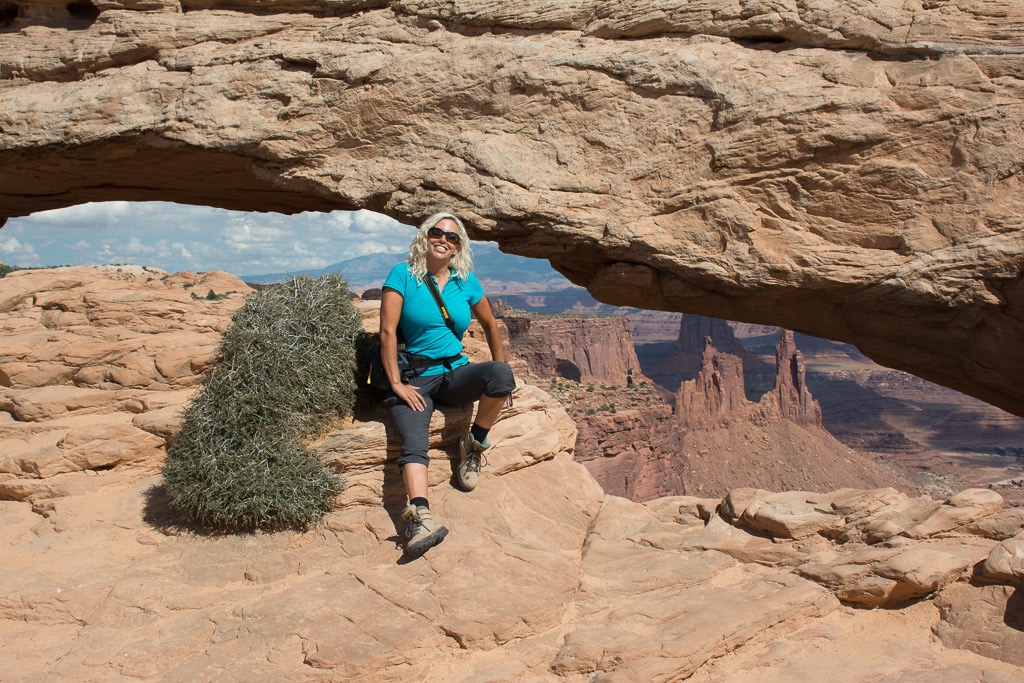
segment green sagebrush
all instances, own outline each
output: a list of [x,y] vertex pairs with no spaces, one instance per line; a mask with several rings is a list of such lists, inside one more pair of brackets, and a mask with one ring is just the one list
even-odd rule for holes
[[168,451],[163,480],[173,508],[188,522],[217,531],[240,531],[306,528],[315,523],[332,507],[334,496],[343,489],[343,481],[302,444],[323,430],[329,420],[351,413],[355,398],[356,344],[362,333],[361,317],[352,304],[346,281],[333,273],[314,279],[302,277],[251,296],[232,318],[232,324],[222,338],[218,362],[186,409],[180,433]]

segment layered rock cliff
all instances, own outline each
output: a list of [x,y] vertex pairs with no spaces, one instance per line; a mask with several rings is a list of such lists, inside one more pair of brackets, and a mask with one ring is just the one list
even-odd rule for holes
[[756,370],[767,371],[759,359],[748,354],[731,329],[728,322],[720,319],[685,314],[679,319],[677,337],[670,343],[652,343],[643,345],[638,351],[646,375],[669,392],[675,393],[682,382],[696,377],[701,370],[706,338],[711,338],[716,349],[742,359],[745,374]]
[[805,426],[822,427],[822,412],[819,403],[812,397],[806,381],[807,372],[802,354],[796,347],[794,335],[791,331],[782,330],[776,352],[777,375],[774,389],[763,397],[759,403],[760,419],[766,421],[787,420],[795,424]]
[[633,343],[630,321],[623,317],[596,318],[592,317],[553,317],[549,318],[506,318],[512,349],[526,376],[548,378],[555,376],[581,383],[599,382],[622,386],[644,379]]
[[109,266],[16,271],[0,281],[0,499],[38,501],[92,489],[98,471],[134,480],[158,473],[166,444],[178,427],[178,414],[206,370],[214,361],[221,334],[251,288],[228,273],[169,273],[149,268]]
[[724,427],[735,421],[744,422],[750,419],[752,406],[745,396],[742,359],[731,354],[719,352],[707,337],[705,341],[700,370],[695,378],[682,383],[676,393],[676,416],[680,429],[689,430]]
[[543,258],[602,301],[776,325],[855,344],[871,358],[1024,414],[1024,262],[1021,178],[1024,7],[1000,0],[970,3],[876,0],[848,3],[648,0],[644,2],[435,0],[191,0],[184,2],[5,0],[0,18],[0,216],[11,216],[97,199],[170,200],[245,210],[297,211],[365,208],[412,222],[442,206],[466,216],[474,237],[496,240],[510,252]]

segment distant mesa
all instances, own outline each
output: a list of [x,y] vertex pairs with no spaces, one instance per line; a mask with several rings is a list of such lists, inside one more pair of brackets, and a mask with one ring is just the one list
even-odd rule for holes
[[560,377],[579,383],[602,382],[625,386],[629,377],[638,382],[642,371],[632,340],[630,321],[622,316],[594,318],[558,317],[518,318],[506,315],[503,320],[509,330],[510,341],[527,375],[537,377]]
[[[556,288],[569,286],[568,282],[544,260],[503,253],[494,243],[480,242],[473,244],[475,272],[492,298],[511,288],[516,289]],[[338,273],[345,277],[352,289],[357,290],[378,287],[382,284],[393,266],[406,260],[406,252],[394,253],[376,253],[356,257],[318,269],[299,270],[287,273],[270,273],[238,276],[245,282],[260,284],[271,284],[286,281],[292,277],[303,276],[315,277],[325,273]]]

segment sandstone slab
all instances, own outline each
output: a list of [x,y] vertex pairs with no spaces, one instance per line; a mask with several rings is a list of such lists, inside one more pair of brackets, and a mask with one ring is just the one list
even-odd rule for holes
[[[0,497],[36,502],[90,490],[98,471],[116,470],[119,477],[137,480],[150,476],[162,466],[164,450],[179,421],[178,414],[216,352],[220,335],[251,288],[226,273],[176,274],[134,266],[15,271],[0,281],[5,339],[0,355],[0,452]],[[198,287],[225,296],[218,298],[193,297],[191,290]]]
[[[596,536],[588,542],[583,568],[585,578],[576,600],[581,618],[568,634],[551,668],[563,676],[587,676],[594,680],[668,680],[687,677],[696,670],[695,664],[716,657],[738,646],[768,626],[770,612],[808,617],[826,615],[839,605],[826,590],[790,575],[743,565],[717,551],[664,549],[642,542],[654,525],[675,525],[632,514],[633,524],[621,525],[619,514],[625,503],[607,504],[593,524]],[[619,555],[614,546],[631,539],[638,544],[627,558]],[[687,572],[678,573],[665,570],[685,559]],[[616,579],[628,573],[633,578],[626,584]]]
[[[901,532],[869,543],[867,529],[875,524],[910,530],[941,511],[971,509],[987,503],[973,492],[942,503],[891,491],[735,491],[724,500],[684,496],[638,504],[605,493],[571,455],[574,430],[563,409],[540,389],[523,384],[492,432],[495,445],[479,487],[469,495],[451,488],[444,468],[453,433],[467,424],[469,410],[439,411],[432,427],[432,509],[451,532],[445,542],[412,563],[401,556],[402,507],[386,422],[372,412],[339,426],[316,445],[332,444],[332,462],[354,485],[318,528],[302,533],[207,535],[180,526],[169,511],[157,471],[175,412],[192,388],[128,389],[121,386],[4,387],[0,415],[0,557],[0,657],[11,680],[220,680],[487,681],[672,680],[760,680],[832,670],[838,680],[890,679],[932,681],[951,674],[966,680],[1019,681],[1024,668],[996,651],[1017,646],[1016,599],[1005,584],[980,589],[960,581],[1007,536],[1016,518],[1001,512],[918,539]],[[886,610],[848,610],[840,602],[857,603],[856,590],[890,606],[913,589],[951,599]],[[119,320],[108,331],[156,322],[94,312],[93,319]],[[198,316],[181,325],[213,330],[224,320]],[[109,362],[109,345],[89,345],[97,363]],[[110,289],[102,307],[135,300]],[[68,357],[55,345],[44,351],[63,365]],[[819,514],[833,519],[832,527],[818,527]],[[139,347],[155,357],[159,344]],[[80,349],[73,362],[90,362]]]
[[1003,505],[1003,498],[998,493],[984,489],[969,489],[958,494],[945,501],[945,505],[919,524],[907,530],[906,534],[913,538],[925,538],[970,524],[999,511]]
[[1019,586],[1016,590],[1007,586],[992,586],[978,587],[962,584],[951,587],[935,600],[942,615],[942,621],[934,627],[934,632],[947,646],[965,649],[993,659],[1017,665],[1024,665],[1024,603]]

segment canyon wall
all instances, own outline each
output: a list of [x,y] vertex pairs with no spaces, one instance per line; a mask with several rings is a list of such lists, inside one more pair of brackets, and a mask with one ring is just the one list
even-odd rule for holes
[[788,330],[782,330],[776,352],[777,377],[774,390],[766,394],[759,403],[759,412],[762,420],[775,421],[782,419],[804,426],[822,427],[822,412],[819,403],[812,397],[806,381],[806,366],[801,352],[797,349],[794,334]]
[[727,321],[703,316],[684,314],[679,321],[677,337],[671,342],[646,344],[638,348],[637,352],[643,364],[645,374],[669,392],[675,393],[682,382],[695,378],[701,369],[706,339],[711,338],[716,349],[742,359],[742,371],[748,375],[752,372],[769,372],[774,376],[774,369],[748,353],[736,337]]
[[528,376],[549,378],[556,376],[585,384],[596,382],[622,386],[644,379],[632,340],[632,332],[629,319],[624,317],[546,317],[542,318],[514,318],[515,322],[510,324],[507,317],[514,354],[519,357],[522,369]]
[[192,0],[184,2],[5,0],[0,18],[0,218],[102,199],[164,200],[260,211],[371,209],[412,223],[442,206],[465,216],[474,238],[495,240],[512,253],[549,259],[558,270],[606,303],[688,312],[779,326],[854,344],[871,358],[1024,414],[1024,261],[1020,159],[1024,157],[1024,6],[999,0],[965,3],[876,0],[849,3],[647,0],[643,2],[431,0]]
[[692,430],[725,427],[734,422],[750,421],[753,406],[745,397],[742,359],[731,354],[719,352],[707,337],[705,341],[700,370],[695,378],[682,383],[676,392],[676,415],[678,426],[684,430]]
[[[772,387],[755,401],[747,399],[743,366],[753,361],[762,375],[764,363],[746,353],[725,321],[684,314],[676,342],[645,345],[645,352],[658,359],[654,365],[656,378],[693,377],[677,385],[674,398],[639,371],[633,373],[634,384],[626,386],[623,369],[638,366],[630,333],[631,321],[624,317],[517,317],[513,315],[502,318],[510,333],[511,363],[516,373],[530,381],[551,382],[550,390],[563,404],[580,428],[573,457],[584,465],[607,492],[641,502],[668,495],[722,495],[730,489],[756,482],[765,488],[821,488],[895,486],[906,492],[918,492],[918,486],[877,456],[853,451],[823,429],[821,408],[807,387],[805,363],[791,331],[782,331],[776,348]],[[719,340],[723,346],[740,354],[726,353],[718,348]]]

